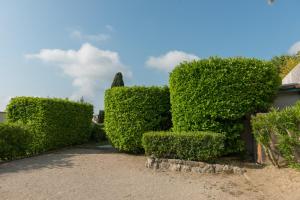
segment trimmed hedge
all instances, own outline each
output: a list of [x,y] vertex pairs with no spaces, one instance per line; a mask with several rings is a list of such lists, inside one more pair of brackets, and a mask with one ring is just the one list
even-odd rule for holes
[[36,153],[58,148],[81,143],[88,141],[90,134],[90,129],[93,110],[93,106],[89,104],[73,102],[67,100],[52,98],[21,97],[20,97],[18,97],[11,100],[7,107],[7,118],[8,122],[22,122],[28,126],[33,135],[32,149],[32,153]]
[[30,150],[30,145],[32,141],[32,136],[30,132],[24,125],[18,124],[4,123],[0,123],[0,160],[9,160],[27,155],[29,148]]
[[259,143],[263,146],[265,150],[267,155],[272,163],[276,166],[280,167],[283,164],[280,162],[280,158],[284,158],[285,162],[284,163],[290,166],[300,168],[300,105],[299,101],[295,106],[289,107],[279,111],[274,109],[271,112],[263,114],[259,114],[251,118],[253,133],[258,143]]
[[167,130],[171,127],[170,100],[169,89],[166,87],[140,87],[136,86],[134,87],[116,87],[106,90],[105,95],[105,130],[108,137],[114,147],[122,151],[134,153],[138,153],[143,151],[141,140],[143,132],[158,130]]
[[159,158],[172,158],[188,160],[201,161],[211,161],[221,156],[224,150],[224,141],[225,137],[221,134],[212,132],[148,132],[143,135],[142,142],[144,148],[147,155],[153,155]]
[[243,151],[243,144],[240,139],[240,134],[243,130],[243,117],[255,112],[268,109],[280,84],[280,80],[278,72],[272,63],[255,59],[241,58],[224,58],[212,57],[212,58],[189,62],[182,63],[173,70],[170,75],[170,88],[172,111],[172,120],[175,131],[196,131],[209,130],[226,134],[225,153],[231,153]]

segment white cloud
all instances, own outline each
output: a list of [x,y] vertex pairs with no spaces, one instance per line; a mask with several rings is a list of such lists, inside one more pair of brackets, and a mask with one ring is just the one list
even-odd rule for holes
[[26,55],[26,58],[31,59],[38,59],[50,64],[52,64],[61,68],[64,74],[65,74],[73,79],[73,86],[77,88],[78,90],[74,92],[71,98],[77,100],[82,96],[89,98],[94,97],[97,90],[103,89],[103,85],[107,83],[111,82],[116,72],[122,72],[125,77],[129,78],[133,75],[124,64],[120,60],[118,53],[113,51],[103,50],[97,48],[88,43],[83,44],[79,50],[72,50],[50,49],[42,49],[39,53]]
[[289,48],[289,49],[288,53],[292,55],[293,55],[297,54],[300,50],[300,41],[299,41],[295,43]]
[[189,54],[185,52],[181,51],[173,50],[175,51],[170,51],[163,55],[156,57],[153,56],[149,57],[147,61],[146,62],[146,66],[163,71],[169,72],[177,65],[184,61],[189,61],[199,59],[199,57],[193,54]]
[[70,34],[71,38],[76,39],[82,41],[98,42],[102,42],[107,40],[110,39],[110,35],[107,34],[103,34],[99,33],[101,34],[90,35],[81,33],[79,30],[73,30]]
[[5,110],[7,105],[9,102],[11,98],[12,97],[6,96],[0,96],[0,111],[4,111]]

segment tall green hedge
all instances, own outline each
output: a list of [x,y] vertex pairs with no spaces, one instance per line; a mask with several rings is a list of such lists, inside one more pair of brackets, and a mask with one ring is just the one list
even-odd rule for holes
[[141,142],[142,134],[147,131],[162,130],[166,130],[171,127],[170,100],[169,90],[166,86],[162,88],[158,87],[139,87],[116,87],[106,90],[105,95],[105,130],[107,135],[113,146],[122,151],[137,153],[143,150]]
[[172,158],[188,160],[203,161],[212,161],[222,155],[224,150],[224,135],[218,133],[210,132],[148,132],[143,135],[142,142],[144,148],[147,155],[153,155],[159,158]]
[[32,149],[33,153],[43,152],[44,151],[66,146],[85,142],[89,139],[91,122],[93,111],[93,106],[89,104],[73,102],[66,100],[51,98],[20,97],[19,97],[18,97],[11,100],[7,107],[7,118],[8,122],[22,122],[28,126],[33,135]]
[[226,153],[231,153],[241,151],[243,146],[240,140],[240,134],[243,129],[242,121],[244,116],[255,112],[259,110],[265,110],[269,107],[280,84],[280,79],[277,71],[271,62],[261,61],[262,60],[243,58],[239,57],[235,58],[224,58],[212,57],[212,58],[189,62],[182,63],[174,69],[170,75],[170,86],[172,118],[174,129],[176,131],[192,131],[209,130],[226,134]]

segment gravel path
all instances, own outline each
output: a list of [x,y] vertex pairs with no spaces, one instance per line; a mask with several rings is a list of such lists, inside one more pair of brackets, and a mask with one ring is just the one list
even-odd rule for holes
[[300,199],[300,173],[290,169],[278,170],[273,168],[255,169],[249,169],[245,176],[233,175],[216,175],[155,171],[145,168],[145,157],[117,153],[110,149],[93,149],[73,148],[50,153],[34,157],[0,164],[0,199],[35,200],[51,199],[90,200],[96,199],[111,200],[129,199],[140,200],[157,200],[161,199],[166,200],[220,199],[224,200],[239,199]]

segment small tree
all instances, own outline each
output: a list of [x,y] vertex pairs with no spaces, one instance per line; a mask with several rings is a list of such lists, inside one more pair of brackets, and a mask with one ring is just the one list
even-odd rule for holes
[[100,110],[98,115],[98,119],[97,122],[101,124],[104,123],[104,110]]
[[84,102],[84,97],[82,96],[79,101],[80,103],[84,103],[85,101]]
[[121,72],[120,72],[116,73],[116,74],[112,83],[111,88],[116,87],[120,87],[124,86],[123,77]]
[[276,56],[271,59],[271,62],[277,67],[279,74],[282,79],[297,65],[300,63],[300,52],[296,53],[298,54],[292,55],[286,55]]

